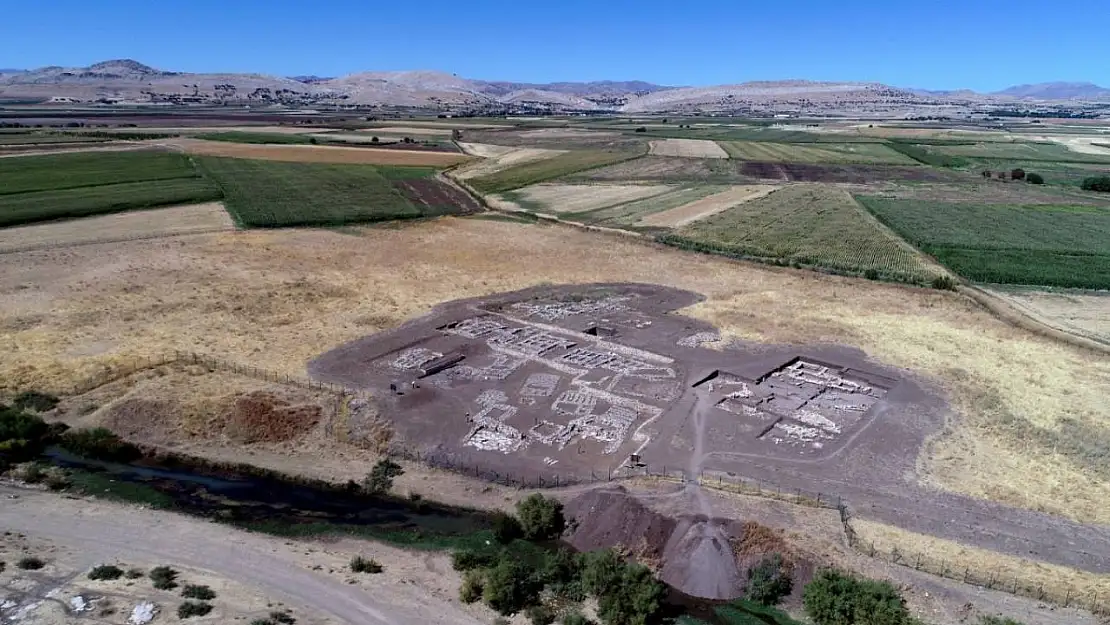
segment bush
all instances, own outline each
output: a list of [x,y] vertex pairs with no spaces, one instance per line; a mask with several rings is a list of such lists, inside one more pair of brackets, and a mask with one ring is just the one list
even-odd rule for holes
[[594,625],[594,623],[580,613],[575,612],[564,615],[560,625]]
[[377,574],[383,572],[383,567],[375,560],[365,558],[361,556],[355,556],[350,562],[350,568],[353,572],[358,573]]
[[880,276],[878,270],[873,268],[869,268],[864,272],[864,277],[869,280],[879,280]]
[[509,556],[501,558],[495,566],[489,569],[485,577],[482,595],[485,602],[488,606],[503,615],[511,615],[536,602],[541,588],[534,580],[528,567],[520,559]]
[[207,601],[216,598],[217,594],[208,585],[186,585],[182,591],[182,596],[187,598]]
[[480,572],[475,570],[468,570],[464,576],[463,581],[459,592],[460,600],[466,604],[471,604],[476,602],[482,598],[483,590],[483,580]]
[[128,579],[136,579],[144,577],[145,573],[141,570],[137,568],[131,568],[125,574]]
[[1020,168],[1016,168],[1011,171],[1010,176],[1013,180],[1021,180],[1026,178],[1026,172]]
[[93,568],[88,574],[88,578],[91,580],[114,580],[118,579],[124,575],[124,571],[120,568],[114,565],[101,565]]
[[647,128],[643,126],[639,127],[638,126],[635,130],[636,133],[645,133],[647,132]]
[[603,622],[609,625],[646,625],[658,613],[666,593],[665,587],[654,578],[650,570],[639,564],[625,565],[618,587],[607,594],[598,597],[598,612]]
[[498,553],[492,550],[482,550],[466,549],[458,551],[452,553],[452,565],[454,570],[459,571],[467,571],[495,566],[498,560]]
[[551,608],[545,605],[537,605],[531,607],[526,610],[526,615],[533,625],[552,625],[556,619],[556,614]]
[[74,454],[88,458],[104,461],[126,463],[136,460],[142,456],[141,451],[135,446],[123,440],[107,428],[72,429],[63,434],[59,442],[60,446]]
[[520,522],[516,518],[511,515],[499,512],[495,514],[493,521],[493,532],[496,540],[502,544],[507,544],[524,536],[523,529]]
[[372,494],[383,494],[388,492],[392,489],[394,478],[404,474],[404,471],[399,465],[387,457],[377,462],[373,467],[371,472],[364,481],[363,486],[365,491]]
[[1010,618],[994,616],[981,616],[978,625],[1024,625],[1024,624],[1016,620]]
[[932,288],[940,290],[948,290],[955,291],[957,285],[955,280],[950,276],[946,275],[942,275],[934,278],[931,283]]
[[286,611],[274,611],[269,614],[269,621],[283,625],[293,625],[296,623],[296,619]]
[[38,456],[45,447],[50,430],[47,424],[37,416],[26,413],[21,410],[0,404],[0,462],[9,465],[32,459]]
[[210,613],[213,608],[211,604],[195,601],[186,601],[178,607],[177,613],[178,617],[182,619],[204,616]]
[[554,498],[547,498],[538,493],[534,493],[517,504],[517,516],[525,538],[533,541],[554,539],[559,537],[565,529],[565,521],[562,504]]
[[1100,192],[1110,192],[1110,176],[1099,176],[1087,178],[1082,182],[1081,187],[1083,190]]
[[1025,178],[1028,183],[1038,185],[1042,185],[1045,183],[1044,179],[1040,174],[1034,173],[1028,173]]
[[790,594],[793,586],[793,581],[789,570],[784,564],[781,555],[775,554],[772,556],[764,559],[755,567],[749,570],[748,577],[747,598],[752,601],[767,606],[773,606],[778,604],[782,598]]
[[864,622],[868,625],[905,625],[911,622],[909,612],[900,594],[890,583],[864,579],[851,574],[835,570],[823,570],[804,588],[803,603],[806,612],[816,625],[851,625]]
[[16,396],[12,402],[14,407],[23,410],[33,410],[39,412],[45,412],[53,409],[59,403],[59,399],[52,395],[35,391],[24,391]]
[[45,562],[41,559],[36,557],[24,557],[16,562],[16,567],[23,570],[37,570],[41,569],[45,566]]
[[567,549],[561,549],[554,554],[547,557],[541,575],[544,584],[551,593],[572,602],[580,602],[586,598],[586,593],[582,579],[583,559],[576,554]]
[[179,574],[176,570],[166,566],[159,566],[151,570],[149,574],[153,587],[160,590],[171,590],[179,586],[175,581]]

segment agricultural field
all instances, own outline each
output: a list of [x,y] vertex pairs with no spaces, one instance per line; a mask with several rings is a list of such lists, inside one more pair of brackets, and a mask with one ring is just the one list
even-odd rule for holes
[[95,136],[84,136],[67,134],[32,132],[5,133],[0,133],[0,146],[66,143],[94,143],[107,141],[107,138]]
[[646,215],[640,219],[637,225],[652,227],[678,228],[719,213],[744,203],[764,197],[776,191],[779,187],[767,185],[732,186],[726,190],[701,198],[690,203],[667,210]]
[[0,226],[5,226],[131,210],[215,200],[221,197],[221,191],[198,172],[183,154],[143,151],[124,152],[76,153],[8,159],[0,170]]
[[302,134],[238,131],[228,131],[226,132],[213,132],[197,134],[193,138],[209,141],[219,141],[249,144],[312,144],[310,137]]
[[553,179],[636,158],[642,154],[637,152],[592,150],[576,150],[533,161],[522,163],[485,175],[467,178],[468,183],[480,193],[499,193],[512,190]]
[[204,156],[214,156],[291,162],[312,163],[388,165],[435,167],[449,167],[469,160],[467,156],[451,152],[310,145],[263,145],[189,139],[181,139],[173,142],[189,153]]
[[810,163],[913,165],[917,162],[883,144],[876,143],[814,144],[798,144],[746,141],[724,141],[719,143],[731,158],[754,161]]
[[232,230],[235,226],[224,207],[218,201],[209,203],[165,207],[155,211],[132,211],[94,216],[81,219],[57,221],[0,229],[0,253],[78,245]]
[[729,158],[730,154],[714,141],[690,139],[663,139],[650,142],[650,155],[695,158],[715,158],[722,159]]
[[987,291],[1032,318],[1048,325],[1079,336],[1110,345],[1110,294],[1104,292],[1095,292],[1064,289],[1029,289],[996,284]]
[[[431,196],[431,188],[443,184],[430,178],[435,171],[427,168],[379,167],[360,165],[289,163],[229,158],[204,157],[198,160],[198,167],[222,188],[228,210],[239,225],[245,227],[331,226],[346,224],[425,217],[466,211],[465,207],[445,206],[450,200]],[[432,198],[425,202],[420,201],[421,196]]]
[[1086,153],[1073,150],[1059,143],[1009,142],[990,142],[955,145],[951,144],[926,146],[928,150],[956,157],[983,159],[1031,161],[1044,161],[1062,163],[1110,163],[1110,154]]
[[564,218],[593,225],[622,228],[634,228],[651,215],[680,208],[709,196],[726,191],[730,188],[724,185],[693,185],[679,187],[672,191],[640,200],[600,209],[565,215]]
[[550,213],[577,213],[610,207],[662,194],[671,191],[675,187],[664,185],[568,185],[543,183],[503,193],[500,199],[514,203],[524,209]]
[[725,255],[777,261],[785,264],[808,265],[845,273],[919,284],[929,284],[944,271],[931,264],[919,253],[877,222],[861,208],[847,191],[814,185],[791,185],[760,199],[753,200],[675,230],[674,234],[660,237],[663,242],[688,249]]
[[698,159],[671,157],[648,156],[588,171],[571,177],[575,180],[621,181],[699,182],[709,184],[755,184],[767,181],[788,182],[812,182],[866,184],[901,181],[926,182],[947,182],[966,177],[966,175],[928,167],[891,165],[789,163],[727,159]]
[[452,175],[462,180],[489,176],[504,169],[536,161],[554,157],[565,152],[564,150],[552,150],[537,148],[521,148],[488,144],[470,143],[459,143],[460,147],[468,154],[482,159],[467,164],[455,170]]
[[1110,209],[1087,205],[1014,205],[951,203],[914,200],[895,200],[861,195],[858,200],[882,222],[962,276],[976,282],[1055,286],[1100,289],[1110,288]]

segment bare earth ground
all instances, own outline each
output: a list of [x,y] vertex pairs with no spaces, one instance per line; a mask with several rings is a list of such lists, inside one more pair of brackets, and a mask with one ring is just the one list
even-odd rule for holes
[[1029,290],[999,287],[988,290],[1022,312],[1047,325],[1097,341],[1110,344],[1110,292]]
[[0,253],[39,248],[145,238],[153,238],[234,229],[234,224],[220,202],[207,203],[128,212],[4,229],[0,229]]
[[666,185],[579,185],[539,184],[517,190],[514,194],[518,194],[525,201],[542,205],[545,210],[555,213],[571,213],[591,210],[615,205],[661,194],[676,188]]
[[512,166],[553,157],[564,152],[563,150],[554,150],[538,148],[508,148],[493,145],[466,143],[459,143],[460,147],[468,154],[482,156],[485,160],[470,164],[455,171],[453,175],[463,180],[488,175],[502,170]]
[[715,142],[708,140],[686,139],[663,139],[650,142],[650,155],[696,158],[710,158],[725,159],[729,158],[728,153]]
[[295,162],[411,165],[440,167],[453,165],[466,161],[466,156],[453,153],[424,151],[304,145],[257,145],[195,139],[175,139],[163,143],[193,154]]
[[567,229],[482,220],[446,219],[342,234],[323,230],[229,233],[11,254],[0,267],[0,344],[7,355],[0,367],[6,393],[27,388],[61,391],[113,361],[173,348],[198,351],[303,377],[305,362],[330,348],[396,324],[445,300],[478,296],[550,282],[575,283],[623,280],[674,285],[706,294],[707,300],[684,311],[716,325],[728,337],[779,343],[834,342],[855,346],[888,365],[912,370],[942,386],[960,413],[920,458],[920,470],[930,484],[976,496],[1092,522],[1110,523],[1110,484],[1085,470],[1075,457],[1008,436],[1014,423],[1055,429],[1070,418],[1103,433],[1110,366],[1104,359],[1006,325],[958,295],[735,263]]
[[[334,622],[397,625],[412,623],[476,625],[492,618],[484,608],[462,606],[454,599],[460,579],[445,554],[417,554],[363,541],[295,542],[244,532],[189,517],[88,500],[74,500],[53,494],[0,487],[0,496],[18,495],[0,507],[0,527],[27,535],[26,541],[8,536],[1,538],[0,549],[13,552],[27,545],[51,563],[44,570],[27,574],[9,567],[0,580],[18,577],[43,580],[36,590],[59,588],[56,597],[67,602],[76,589],[93,591],[85,595],[115,595],[112,602],[118,611],[98,622],[123,624],[137,598],[153,600],[162,607],[156,622],[181,622],[174,613],[181,597],[151,589],[145,577],[127,588],[126,581],[94,582],[74,577],[97,564],[117,562],[144,567],[170,565],[182,572],[181,583],[209,583],[218,594],[212,615],[188,622],[229,622],[243,618],[263,618],[272,610],[288,606],[299,622],[318,624]],[[385,569],[380,575],[355,575],[346,566],[355,553],[379,560]],[[55,614],[59,618],[39,620],[32,617],[24,622],[64,623],[78,622],[50,600],[37,609]],[[0,588],[0,599],[10,591]],[[20,605],[34,602],[20,599]]]
[[700,199],[680,207],[649,215],[639,221],[639,225],[676,228],[713,215],[748,201],[766,196],[780,187],[767,185],[743,185],[733,187],[729,190]]

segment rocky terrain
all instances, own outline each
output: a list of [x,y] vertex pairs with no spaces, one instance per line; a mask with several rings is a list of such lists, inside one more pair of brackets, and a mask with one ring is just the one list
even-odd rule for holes
[[669,87],[638,81],[565,82],[541,84],[473,80],[438,71],[362,72],[335,78],[313,76],[281,77],[261,74],[187,73],[159,70],[130,59],[105,61],[81,68],[45,67],[34,70],[0,70],[0,99],[110,104],[114,103],[264,105],[268,104],[412,107],[461,112],[490,113],[605,111],[634,113],[827,114],[870,114],[933,115],[951,112],[952,106],[993,106],[1030,108],[1053,102],[1070,110],[1106,110],[1097,102],[1110,103],[1110,90],[1088,83],[1051,83],[1019,86],[989,95],[967,91],[929,91],[897,88],[881,84],[856,82],[762,81],[720,86]]

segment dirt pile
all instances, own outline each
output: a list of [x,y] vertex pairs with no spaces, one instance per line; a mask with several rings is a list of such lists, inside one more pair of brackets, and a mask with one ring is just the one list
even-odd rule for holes
[[624,488],[617,486],[588,491],[565,503],[565,514],[573,521],[569,544],[580,550],[616,548],[656,570],[661,580],[682,592],[693,596],[717,599],[730,599],[742,596],[748,570],[771,554],[779,553],[792,563],[798,559],[790,556],[791,548],[783,539],[781,532],[750,521],[743,522],[724,519],[707,519],[703,514],[672,518],[650,509]]
[[281,442],[291,440],[307,434],[320,421],[322,410],[319,405],[307,404],[294,404],[278,397],[273,392],[257,391],[236,398],[224,419],[226,433],[229,438],[244,443],[267,442]]

